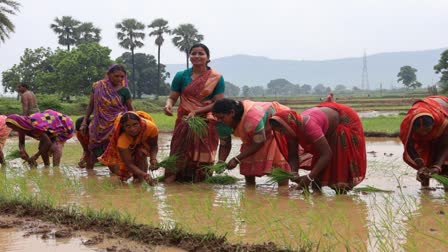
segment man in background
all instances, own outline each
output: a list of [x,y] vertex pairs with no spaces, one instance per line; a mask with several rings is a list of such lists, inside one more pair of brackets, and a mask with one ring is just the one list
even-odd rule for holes
[[17,85],[17,91],[21,96],[22,110],[22,114],[26,116],[28,116],[34,113],[39,112],[39,109],[37,104],[37,100],[35,94],[31,91],[29,89],[28,85],[23,83],[21,83]]

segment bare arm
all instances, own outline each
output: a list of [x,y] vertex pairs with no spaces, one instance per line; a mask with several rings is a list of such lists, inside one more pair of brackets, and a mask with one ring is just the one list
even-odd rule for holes
[[52,142],[48,135],[46,133],[42,133],[39,138],[39,145],[37,153],[34,154],[29,160],[29,162],[33,163],[42,155],[43,160],[45,165],[49,165],[49,161],[48,152],[52,144]]
[[175,91],[171,91],[169,96],[166,101],[166,104],[164,108],[164,113],[169,116],[172,116],[173,114],[173,110],[172,112],[173,107],[176,103],[180,95],[180,93]]
[[295,138],[293,139],[288,139],[287,141],[288,153],[288,157],[287,157],[289,165],[290,165],[291,169],[291,170],[294,174],[298,174],[299,166],[299,162],[300,162],[298,154],[298,143],[296,139]]
[[129,112],[130,111],[134,111],[133,104],[132,105],[132,100],[130,97],[126,102],[126,106]]
[[325,137],[322,137],[313,143],[313,147],[317,150],[319,150],[319,158],[309,174],[309,178],[313,179],[316,177],[326,168],[332,157],[332,151],[330,146]]
[[21,100],[22,104],[22,111],[23,115],[28,115],[29,111],[28,112],[29,104],[29,98],[26,94],[22,94],[21,96],[22,102]]
[[132,156],[130,151],[127,149],[118,148],[120,156],[123,161],[128,169],[135,175],[136,175],[143,180],[147,174],[140,169],[139,168],[134,162],[134,160],[132,160]]
[[93,112],[94,102],[94,96],[92,93],[90,96],[89,103],[87,107],[86,113],[83,119],[80,129],[83,134],[86,135],[88,134],[88,130],[87,123],[88,119],[92,113]]
[[157,135],[154,137],[149,138],[148,137],[147,142],[150,148],[150,161],[151,169],[157,169],[157,162],[158,144],[158,135]]
[[440,139],[436,142],[440,145],[436,146],[438,150],[433,165],[432,163],[433,168],[436,168],[438,173],[442,172],[441,171],[441,168],[442,166],[448,158],[448,134],[443,134]]
[[231,136],[228,136],[224,137],[220,137],[219,151],[218,158],[218,162],[225,162],[230,152],[232,144],[231,140]]

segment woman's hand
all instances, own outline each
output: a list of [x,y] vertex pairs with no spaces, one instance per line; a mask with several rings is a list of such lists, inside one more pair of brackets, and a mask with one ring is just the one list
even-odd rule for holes
[[228,169],[230,170],[235,168],[240,162],[240,161],[237,157],[233,157],[235,158],[232,158],[229,162],[227,166],[227,170]]
[[308,175],[303,176],[295,175],[294,176],[291,180],[290,178],[290,180],[298,184],[298,189],[307,189],[312,181],[312,179],[311,181]]
[[28,160],[27,161],[30,166],[35,167],[37,166],[37,162],[36,160],[38,159],[39,155],[33,155],[32,157],[28,158]]
[[158,183],[157,182],[156,180],[152,178],[150,174],[145,174],[144,179],[144,180],[149,184],[147,185],[154,186]]
[[164,111],[165,115],[172,116],[173,116],[173,110],[172,112],[173,106],[170,104],[166,104],[164,108]]
[[429,178],[430,176],[430,171],[427,167],[423,167],[418,170],[416,180],[420,182],[421,182],[425,179]]
[[19,151],[20,155],[20,156],[23,160],[27,161],[29,160],[29,156],[27,152],[25,150],[21,150]]
[[149,169],[152,170],[157,170],[159,168],[158,164],[157,159],[152,159],[151,158],[150,163]]
[[441,167],[437,165],[433,165],[428,171],[430,177],[433,174],[440,174],[442,170],[442,168]]
[[80,130],[83,135],[87,135],[88,133],[88,126],[87,124],[83,122],[80,127]]
[[194,111],[190,112],[186,117],[186,119],[194,117],[196,114],[196,112]]

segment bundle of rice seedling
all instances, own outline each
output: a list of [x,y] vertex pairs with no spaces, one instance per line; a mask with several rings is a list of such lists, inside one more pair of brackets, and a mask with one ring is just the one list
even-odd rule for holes
[[16,150],[13,151],[8,153],[5,158],[5,160],[9,160],[18,158],[22,157],[20,155],[20,151],[16,149]]
[[442,175],[436,174],[430,175],[433,176],[431,177],[435,179],[441,184],[445,187],[448,187],[448,177]]
[[186,123],[187,123],[191,133],[193,134],[188,136],[186,136],[190,139],[194,138],[196,136],[202,139],[206,136],[207,136],[208,131],[208,127],[206,119],[202,117],[198,116],[193,116],[195,117],[190,117],[186,119]]
[[172,171],[176,171],[177,169],[177,159],[178,159],[177,155],[173,155],[169,156],[160,162],[158,162],[158,166],[166,169]]
[[216,176],[211,176],[206,178],[205,181],[207,183],[214,184],[227,185],[231,184],[235,184],[238,180],[236,177],[227,175],[214,175]]
[[226,169],[228,164],[224,162],[220,162],[213,165],[209,165],[205,166],[205,170],[206,169],[209,171],[211,171],[217,174],[219,174],[223,173]]
[[368,185],[369,186],[354,188],[353,191],[362,192],[385,192],[389,193],[394,191],[390,190],[386,190],[378,188]]
[[274,184],[272,183],[278,183],[287,180],[291,179],[295,176],[293,174],[286,171],[282,169],[278,168],[273,168],[271,172],[271,174],[267,175],[270,177],[268,181],[268,183]]

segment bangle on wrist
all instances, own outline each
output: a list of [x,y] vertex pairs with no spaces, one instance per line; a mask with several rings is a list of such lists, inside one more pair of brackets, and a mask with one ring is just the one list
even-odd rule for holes
[[241,162],[236,156],[232,159],[235,159],[235,162],[236,160],[239,165]]
[[433,165],[432,168],[434,168],[438,170],[438,172],[439,174],[442,170],[441,166],[437,165]]
[[419,159],[423,164],[424,162],[425,161],[421,158],[415,158],[414,161],[416,164]]
[[224,160],[218,160],[218,162],[226,163],[225,162]]
[[315,180],[313,179],[309,176],[309,175],[308,173],[306,176],[309,181],[312,182]]
[[146,174],[142,177],[146,180],[148,179],[150,175],[148,173],[144,173]]

